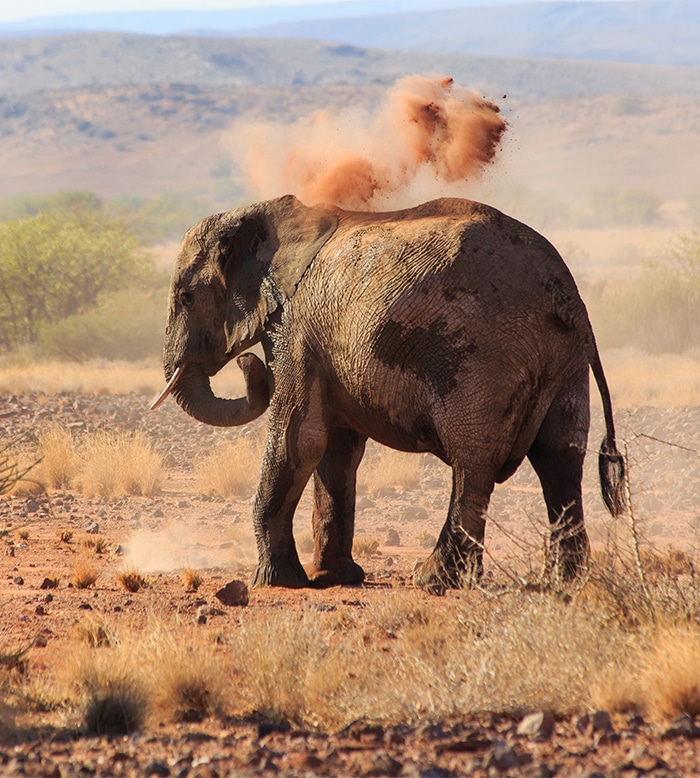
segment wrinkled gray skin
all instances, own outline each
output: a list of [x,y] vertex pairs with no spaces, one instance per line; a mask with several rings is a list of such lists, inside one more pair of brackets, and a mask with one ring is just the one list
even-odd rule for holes
[[[489,207],[460,199],[443,199],[395,213],[352,213],[329,207],[309,208],[289,196],[206,218],[187,232],[174,268],[164,352],[165,375],[169,379],[179,365],[187,365],[173,395],[188,413],[209,424],[234,425],[248,422],[269,407],[269,431],[253,513],[259,560],[252,584],[295,587],[361,583],[365,574],[352,558],[356,473],[368,437],[398,450],[433,453],[453,469],[453,485],[448,515],[433,553],[416,569],[415,584],[434,593],[468,584],[481,574],[485,516],[494,484],[508,479],[527,456],[540,479],[552,530],[552,544],[564,576],[574,575],[586,561],[589,547],[583,520],[581,482],[589,425],[589,365],[603,399],[606,429],[599,459],[603,497],[614,515],[624,510],[622,460],[616,448],[610,399],[588,315],[569,271],[554,247],[530,228]],[[207,379],[256,342],[263,345],[266,365],[249,353],[241,358],[248,385],[247,397],[231,401],[214,398]],[[314,559],[305,570],[300,563],[292,534],[293,513],[310,476],[314,475]]]

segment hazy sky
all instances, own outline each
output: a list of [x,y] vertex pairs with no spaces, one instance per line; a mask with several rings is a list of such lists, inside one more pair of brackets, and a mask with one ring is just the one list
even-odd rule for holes
[[[21,0],[17,3],[10,0],[0,0],[0,23],[14,22],[42,16],[58,16],[76,14],[105,12],[197,9],[204,10],[248,8],[269,6],[317,4],[324,2],[339,2],[343,0]],[[486,5],[492,4],[491,0],[482,0],[481,4]],[[464,5],[473,5],[475,0],[471,0]],[[512,0],[514,4],[526,0]],[[439,0],[435,1],[436,8],[440,5]],[[455,1],[448,4],[454,7]],[[597,0],[587,0],[593,3]]]

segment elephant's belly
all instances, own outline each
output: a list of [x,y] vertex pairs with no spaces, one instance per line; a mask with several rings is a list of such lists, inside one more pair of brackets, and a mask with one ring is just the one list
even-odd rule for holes
[[445,454],[436,426],[429,389],[404,376],[403,380],[376,381],[370,391],[365,384],[356,383],[344,386],[340,392],[335,393],[327,406],[331,412],[333,424],[351,428],[372,439],[391,448],[408,452],[431,452],[443,459]]

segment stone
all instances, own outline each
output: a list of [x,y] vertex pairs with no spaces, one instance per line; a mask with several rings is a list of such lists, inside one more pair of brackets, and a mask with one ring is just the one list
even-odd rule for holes
[[526,715],[520,722],[517,728],[517,735],[530,737],[539,740],[545,740],[551,737],[555,723],[554,715],[548,711],[538,711]]
[[229,606],[247,606],[249,602],[249,593],[247,585],[243,581],[237,580],[233,580],[215,593],[215,597],[223,604]]
[[395,529],[391,528],[387,531],[384,543],[385,546],[394,547],[399,547],[401,544],[399,533]]
[[426,509],[418,505],[406,506],[401,512],[401,516],[402,520],[415,521],[423,521],[429,519],[429,515]]
[[89,534],[99,534],[99,526],[96,522],[92,521],[88,521],[84,526],[85,532]]

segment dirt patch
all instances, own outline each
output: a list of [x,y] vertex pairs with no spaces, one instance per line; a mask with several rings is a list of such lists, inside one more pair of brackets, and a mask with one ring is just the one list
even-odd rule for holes
[[[397,641],[386,618],[387,598],[410,599],[415,613],[455,610],[461,617],[491,601],[479,592],[454,592],[437,599],[416,591],[411,581],[414,564],[425,557],[444,520],[448,499],[444,468],[427,461],[418,485],[402,491],[390,485],[358,496],[357,538],[368,580],[362,588],[337,587],[326,591],[251,589],[247,605],[226,605],[215,595],[232,580],[249,581],[257,559],[250,521],[250,494],[227,500],[196,494],[193,472],[198,457],[230,433],[193,422],[171,402],[149,415],[147,396],[26,395],[0,400],[0,415],[7,440],[25,433],[29,438],[48,422],[69,426],[79,434],[105,428],[145,431],[167,458],[168,475],[161,493],[154,497],[87,498],[69,489],[44,495],[0,498],[0,603],[0,654],[33,646],[22,659],[32,677],[51,676],[76,646],[76,631],[89,622],[145,634],[155,620],[176,639],[186,634],[194,645],[215,645],[224,668],[235,636],[252,617],[272,620],[282,612],[336,620],[333,633],[336,643],[361,636],[391,654]],[[134,734],[110,738],[84,735],[84,727],[59,708],[44,712],[38,703],[12,723],[0,713],[0,774],[7,775],[399,775],[687,775],[700,771],[698,719],[654,720],[631,713],[610,716],[585,709],[551,717],[546,712],[522,722],[527,711],[434,718],[407,710],[404,721],[388,722],[366,718],[331,732],[278,721],[263,710],[205,716],[198,721],[157,718]],[[700,409],[647,409],[618,414],[618,428],[629,444],[636,506],[645,542],[697,552],[700,481]],[[525,468],[495,494],[489,533],[487,569],[495,581],[501,569],[522,569],[523,544],[534,551],[540,541],[544,508],[535,477]],[[595,458],[590,456],[584,486],[589,529],[597,548],[610,528],[596,484]],[[309,560],[310,494],[306,493],[294,528],[303,561]],[[89,560],[99,576],[92,587],[80,590],[73,581],[78,559]],[[147,579],[147,585],[130,593],[118,579],[119,572],[134,568]],[[202,578],[198,590],[188,590],[183,570],[196,570]],[[594,413],[593,441],[602,437],[601,419]],[[238,678],[233,677],[230,695],[235,697]],[[659,440],[682,444],[684,449],[670,447]]]

